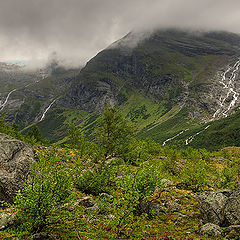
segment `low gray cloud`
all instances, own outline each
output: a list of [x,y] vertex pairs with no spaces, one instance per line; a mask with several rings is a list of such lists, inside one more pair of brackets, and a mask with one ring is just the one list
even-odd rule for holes
[[0,5],[0,61],[13,60],[27,60],[36,65],[46,63],[51,57],[53,52],[57,54],[57,58],[64,64],[70,66],[79,66],[84,64],[98,52],[112,43],[132,30],[141,31],[149,31],[160,28],[172,27],[176,27],[205,30],[225,30],[240,33],[240,0],[234,0],[135,0],[29,0],[1,0]]

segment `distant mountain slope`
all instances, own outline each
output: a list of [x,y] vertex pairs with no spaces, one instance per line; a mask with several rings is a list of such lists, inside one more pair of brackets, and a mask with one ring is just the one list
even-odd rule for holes
[[[161,142],[172,137],[188,128],[192,129],[202,124],[231,114],[235,112],[236,107],[240,105],[240,99],[237,92],[240,92],[238,60],[240,53],[240,35],[224,32],[189,32],[172,30],[158,31],[144,39],[140,34],[131,33],[101,52],[89,61],[74,80],[65,97],[59,101],[59,105],[68,108],[83,110],[90,113],[101,113],[106,104],[116,105],[125,116],[135,123],[140,131],[140,136],[153,138]],[[140,42],[135,40],[140,37]]]
[[78,72],[78,69],[67,70],[58,66],[50,66],[42,70],[33,71],[29,71],[16,65],[12,65],[0,64],[0,82],[3,86],[0,91],[0,111],[7,113],[10,120],[16,122],[22,129],[30,124],[38,122],[43,118],[51,103],[64,95],[70,85],[71,82]]
[[[187,101],[192,98],[194,100],[201,100],[201,93],[205,93],[209,85],[213,83],[213,78],[217,71],[222,71],[230,61],[234,61],[238,53],[240,45],[240,37],[236,35],[228,33],[192,33],[170,30],[168,31],[160,31],[152,35],[148,38],[138,43],[137,47],[131,48],[124,44],[131,35],[130,33],[123,39],[101,52],[91,60],[87,64],[82,70],[73,83],[64,101],[64,106],[77,108],[94,112],[102,112],[106,103],[121,104],[127,101],[136,91],[156,102],[167,101],[168,105]],[[189,95],[187,99],[185,95]]]

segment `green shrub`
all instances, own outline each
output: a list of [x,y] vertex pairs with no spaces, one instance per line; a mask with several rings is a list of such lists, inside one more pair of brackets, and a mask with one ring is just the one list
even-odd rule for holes
[[45,227],[51,224],[51,216],[58,210],[61,205],[67,201],[71,194],[72,187],[71,186],[71,177],[66,163],[62,162],[55,150],[51,149],[43,152],[38,152],[37,156],[37,160],[32,163],[30,170],[30,179],[24,184],[22,188],[18,193],[16,197],[15,206],[17,208],[22,225],[22,227],[30,232],[39,232]]
[[121,168],[120,166],[113,164],[99,164],[98,166],[94,165],[90,168],[85,169],[80,172],[77,173],[78,176],[76,178],[75,183],[78,190],[83,192],[89,194],[97,195],[103,192],[110,193],[115,185],[115,178],[119,172]]

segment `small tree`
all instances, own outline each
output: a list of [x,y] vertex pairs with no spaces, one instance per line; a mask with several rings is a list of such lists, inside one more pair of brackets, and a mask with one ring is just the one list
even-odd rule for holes
[[115,108],[111,106],[107,106],[101,117],[99,121],[99,125],[96,131],[97,137],[97,139],[100,144],[104,149],[104,155],[106,159],[108,155],[113,156],[121,156],[125,159],[127,154],[130,150],[131,143],[130,145],[130,143],[133,137],[135,132],[133,127],[131,126],[129,122],[120,115]]
[[35,124],[34,124],[32,128],[28,131],[27,136],[31,138],[36,139],[34,140],[38,143],[42,143],[43,142],[43,138],[40,131],[39,127]]
[[77,127],[73,124],[69,126],[68,133],[68,137],[70,141],[71,147],[72,148],[74,148],[80,150],[80,156],[82,157],[84,153],[90,144],[86,137],[80,128]]

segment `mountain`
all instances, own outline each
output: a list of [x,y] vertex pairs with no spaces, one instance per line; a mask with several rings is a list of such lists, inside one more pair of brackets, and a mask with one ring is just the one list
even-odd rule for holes
[[[18,124],[20,130],[24,131],[32,126],[32,124],[41,122],[45,117],[49,109],[53,106],[57,99],[63,96],[69,87],[72,80],[80,70],[78,69],[65,69],[53,62],[50,65],[43,69],[31,71],[19,66],[11,64],[0,63],[0,82],[3,86],[0,91],[0,111],[7,113],[9,120]],[[46,129],[47,124],[43,129]]]
[[148,36],[137,33],[130,33],[126,36],[98,54],[86,64],[74,80],[65,97],[59,101],[59,105],[66,108],[77,109],[90,113],[98,114],[102,112],[106,104],[116,105],[125,116],[135,123],[139,130],[139,137],[149,137],[161,142],[171,138],[184,131],[201,126],[205,123],[233,114],[240,103],[238,96],[239,88],[238,78],[239,70],[239,63],[240,35],[224,32],[190,32],[171,29],[154,32]]
[[[68,70],[60,67],[55,63],[44,70],[44,77],[40,78],[39,73],[35,73],[35,78],[30,78],[33,83],[21,89],[11,93],[11,98],[4,110],[10,113],[11,119],[19,124],[22,131],[27,131],[36,122],[43,133],[51,142],[58,141],[62,142],[69,124],[73,123],[80,126],[90,138],[95,126],[97,118],[102,112],[107,104],[115,105],[123,115],[135,124],[138,129],[139,138],[151,138],[163,144],[175,144],[183,146],[194,146],[198,141],[200,147],[209,147],[209,142],[214,142],[214,147],[229,145],[235,145],[240,146],[240,142],[234,138],[229,137],[226,142],[223,132],[219,140],[212,126],[223,126],[219,122],[223,121],[229,134],[237,131],[238,114],[237,110],[240,104],[239,66],[240,36],[236,34],[225,32],[212,32],[182,31],[174,29],[156,31],[150,34],[132,32],[114,43],[91,59],[84,68]],[[230,124],[229,115],[233,116],[235,124]],[[13,87],[5,91],[5,99]],[[209,141],[203,140],[205,135]]]

